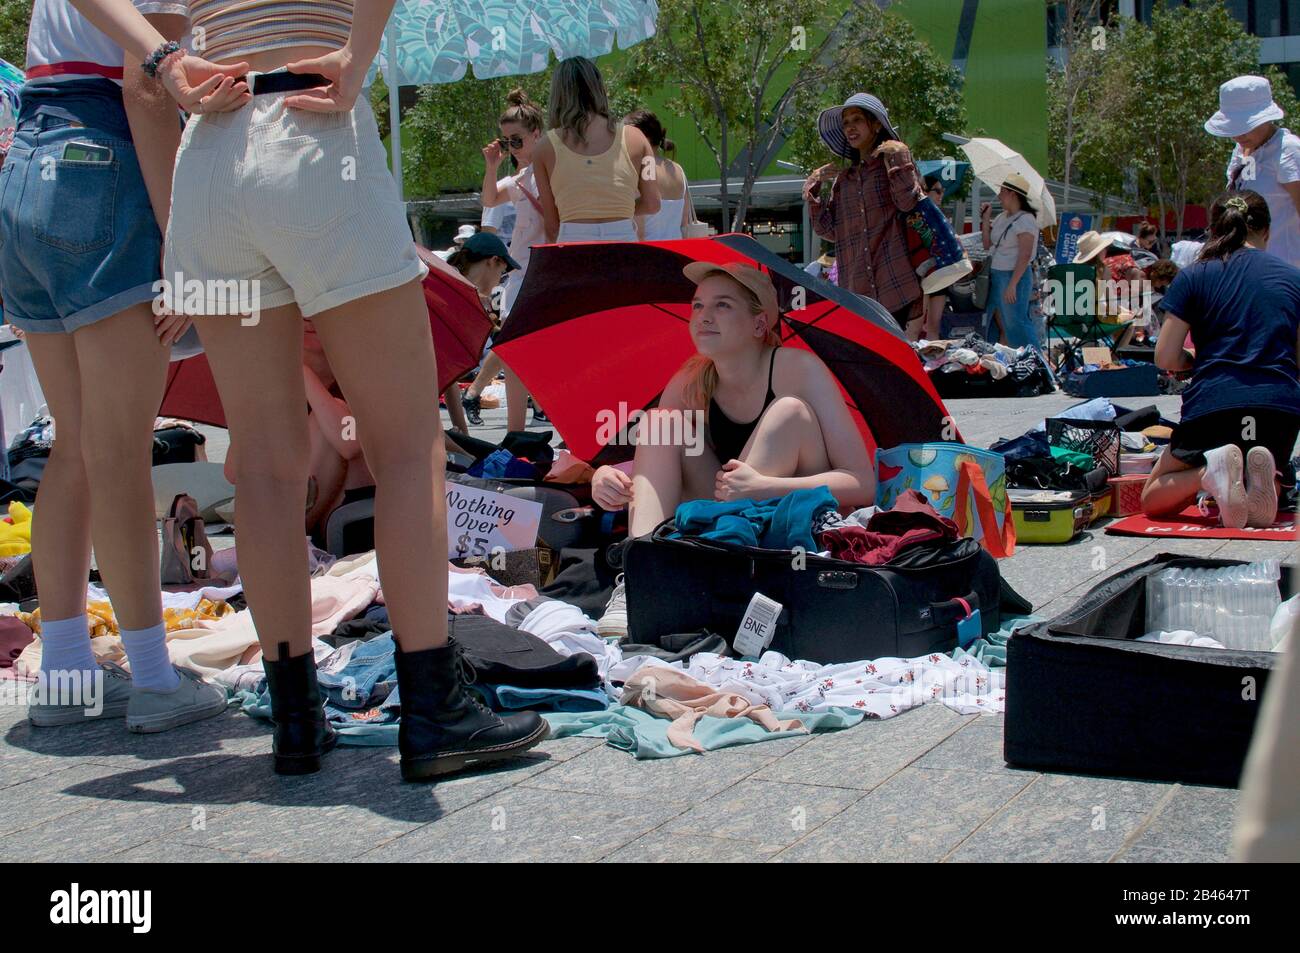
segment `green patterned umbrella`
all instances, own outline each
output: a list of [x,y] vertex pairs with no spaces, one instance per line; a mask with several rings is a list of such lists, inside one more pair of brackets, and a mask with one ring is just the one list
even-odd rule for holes
[[[558,58],[577,56],[597,57],[612,52],[616,40],[623,49],[653,36],[658,12],[657,0],[398,0],[388,27],[388,38],[378,64],[391,85],[450,83],[463,78],[470,66],[479,79],[534,73],[545,69],[552,53]],[[395,57],[395,71],[389,72],[389,55]]]
[[[616,41],[624,49],[655,34],[658,11],[657,0],[398,0],[386,30],[384,46],[372,69],[383,70],[389,88],[391,116],[400,116],[398,89],[404,85],[452,83],[464,77],[471,66],[477,79],[536,73],[545,69],[552,53],[560,59],[574,56],[599,57],[612,51]],[[400,135],[391,138],[393,172],[401,193],[403,187]]]
[[24,81],[24,74],[20,69],[0,58],[0,159],[6,154],[12,142],[18,114],[18,92]]

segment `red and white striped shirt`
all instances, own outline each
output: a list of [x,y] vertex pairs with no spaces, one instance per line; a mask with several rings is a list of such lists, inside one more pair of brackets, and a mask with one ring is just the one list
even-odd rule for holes
[[[27,47],[26,80],[30,83],[50,83],[89,78],[104,78],[121,83],[125,56],[123,50],[82,16],[67,0],[35,0],[29,29]],[[143,14],[171,14],[189,16],[187,0],[133,0],[134,6]]]

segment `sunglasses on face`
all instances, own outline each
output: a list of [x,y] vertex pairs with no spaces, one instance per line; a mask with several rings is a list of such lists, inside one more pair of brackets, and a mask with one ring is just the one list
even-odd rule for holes
[[507,137],[499,137],[496,142],[503,148],[512,148],[517,149],[522,148],[524,141],[522,137],[518,135]]
[[936,187],[929,190],[928,194],[942,197],[945,190],[941,187]]

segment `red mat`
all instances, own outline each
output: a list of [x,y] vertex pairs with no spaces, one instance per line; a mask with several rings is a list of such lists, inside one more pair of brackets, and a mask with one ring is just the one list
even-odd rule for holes
[[1206,517],[1193,506],[1182,511],[1176,519],[1153,519],[1141,514],[1132,515],[1118,520],[1104,528],[1107,534],[1133,536],[1155,536],[1169,538],[1187,538],[1269,540],[1294,544],[1297,538],[1295,514],[1280,514],[1279,520],[1269,527],[1233,529],[1223,527],[1216,516]]

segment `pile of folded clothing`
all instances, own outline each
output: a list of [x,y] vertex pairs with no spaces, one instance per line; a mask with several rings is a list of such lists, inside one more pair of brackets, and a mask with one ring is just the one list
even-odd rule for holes
[[930,378],[942,396],[962,396],[961,392],[975,380],[981,383],[1001,382],[998,392],[1018,396],[1032,396],[1053,391],[1054,387],[1050,373],[1036,349],[1030,346],[1015,348],[1000,344],[991,344],[974,332],[959,340],[917,341],[912,345]]

